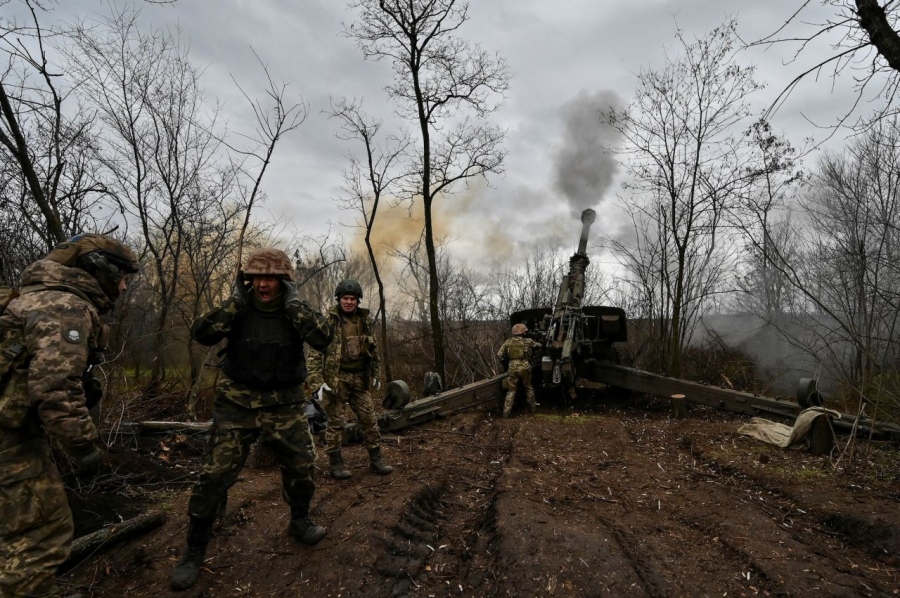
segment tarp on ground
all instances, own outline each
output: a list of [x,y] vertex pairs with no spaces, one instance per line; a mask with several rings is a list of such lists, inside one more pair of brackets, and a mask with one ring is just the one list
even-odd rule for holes
[[737,431],[741,434],[747,435],[767,443],[784,448],[790,447],[801,448],[807,448],[809,443],[809,434],[815,420],[820,417],[829,417],[840,419],[841,413],[820,407],[812,407],[800,412],[793,426],[787,425],[756,417],[752,418],[750,422],[741,426]]

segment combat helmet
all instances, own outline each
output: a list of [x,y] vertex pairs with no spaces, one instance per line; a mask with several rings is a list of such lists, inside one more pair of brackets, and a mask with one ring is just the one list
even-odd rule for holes
[[253,251],[249,254],[243,267],[244,274],[248,276],[266,276],[291,281],[295,281],[295,270],[292,262],[285,252],[274,248],[261,248]]
[[516,323],[512,328],[511,333],[515,336],[519,336],[523,335],[528,332],[527,326],[523,323]]
[[124,275],[137,273],[139,269],[139,263],[135,254],[128,246],[106,235],[89,233],[75,236],[55,246],[46,259],[68,266],[80,268],[86,271],[97,280],[104,293],[112,302],[119,297],[119,285]]
[[345,295],[355,295],[360,301],[363,297],[363,291],[359,282],[353,279],[344,279],[335,287],[335,300]]

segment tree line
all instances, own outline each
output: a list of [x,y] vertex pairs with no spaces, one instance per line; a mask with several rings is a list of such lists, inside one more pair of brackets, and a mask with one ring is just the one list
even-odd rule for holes
[[[496,353],[510,312],[551,304],[573,246],[537,247],[513,262],[474,271],[435,233],[435,202],[447,201],[469,181],[503,172],[505,131],[490,123],[513,76],[503,59],[458,36],[469,17],[467,4],[453,0],[425,2],[357,0],[347,6],[356,19],[342,33],[357,43],[363,57],[390,61],[394,77],[384,85],[388,100],[410,128],[388,130],[357,98],[336,98],[328,109],[349,149],[340,202],[355,214],[366,250],[353,252],[339,238],[302,236],[253,218],[252,212],[265,198],[263,178],[280,141],[303,124],[310,106],[258,62],[269,86],[255,93],[238,86],[255,131],[231,132],[204,94],[200,75],[177,36],[140,24],[135,9],[114,9],[103,19],[44,29],[42,5],[24,0],[25,20],[3,17],[0,38],[6,65],[0,89],[0,283],[14,284],[23,267],[69,236],[86,231],[108,232],[137,248],[144,267],[115,318],[121,375],[141,380],[143,397],[188,389],[186,409],[191,414],[207,368],[217,356],[193,346],[186,332],[192,320],[227,293],[245,247],[279,243],[295,258],[306,298],[321,309],[330,306],[335,283],[346,276],[361,280],[378,316],[389,378],[419,375],[409,364],[422,360],[452,386],[497,373]],[[639,71],[632,100],[623,109],[598,106],[597,119],[618,133],[618,142],[610,147],[624,169],[619,203],[629,225],[600,241],[620,266],[613,274],[592,263],[585,304],[618,304],[642,325],[640,365],[676,376],[685,370],[685,349],[703,316],[715,313],[753,313],[799,350],[809,354],[866,408],[898,413],[896,313],[899,295],[896,181],[900,151],[900,121],[893,110],[892,42],[870,0],[837,6],[848,13],[850,49],[835,53],[840,62],[852,51],[876,48],[868,75],[886,82],[876,111],[855,121],[859,133],[841,150],[814,155],[772,128],[755,69],[744,61],[737,21],[731,20],[697,38],[679,29],[661,67]],[[414,243],[389,248],[390,268],[374,245],[386,209],[420,205],[424,230]],[[754,43],[786,43],[774,37]]]

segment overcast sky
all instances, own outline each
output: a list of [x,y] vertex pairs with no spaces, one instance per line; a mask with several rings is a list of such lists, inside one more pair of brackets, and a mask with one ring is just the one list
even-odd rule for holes
[[[690,37],[701,36],[731,16],[738,20],[741,36],[748,41],[774,32],[796,7],[787,0],[635,0],[628,2],[597,0],[471,0],[469,21],[461,31],[467,38],[506,58],[513,77],[506,101],[491,122],[507,129],[505,173],[441,203],[440,214],[452,225],[444,231],[453,239],[453,252],[477,264],[508,257],[510,251],[555,237],[574,248],[581,226],[567,197],[599,210],[594,230],[613,233],[622,216],[615,204],[620,185],[613,166],[599,150],[603,134],[594,115],[602,103],[631,101],[638,70],[662,66],[665,48],[676,49],[675,31],[678,26]],[[274,79],[286,82],[311,105],[309,119],[278,146],[273,164],[263,183],[270,199],[258,215],[288,220],[290,229],[309,234],[337,233],[350,240],[354,232],[339,225],[353,219],[332,200],[339,195],[345,152],[357,148],[335,138],[339,124],[322,114],[331,97],[364,97],[367,112],[389,118],[392,109],[382,88],[391,78],[389,64],[364,61],[354,42],[341,36],[341,23],[353,21],[356,15],[340,0],[181,0],[169,5],[142,5],[142,21],[178,30],[195,63],[205,70],[201,81],[209,99],[223,101],[231,130],[252,131],[249,110],[231,79],[232,75],[246,89],[264,90],[265,83],[250,46],[265,60]],[[803,137],[817,133],[802,115],[825,124],[835,119],[852,83],[824,79],[803,84],[773,121],[774,128],[800,146]],[[768,85],[755,99],[761,111],[803,67],[821,56],[807,55],[802,63],[788,65],[790,47],[748,52],[743,61],[758,66],[758,78]],[[102,0],[64,0],[56,11],[59,19],[107,11]],[[557,183],[573,167],[581,177],[575,188],[563,189]],[[575,163],[574,154],[596,153],[597,164]]]

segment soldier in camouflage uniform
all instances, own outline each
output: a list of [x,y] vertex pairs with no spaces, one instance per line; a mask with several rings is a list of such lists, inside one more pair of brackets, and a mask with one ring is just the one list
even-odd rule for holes
[[330,474],[337,479],[346,479],[352,476],[344,463],[341,451],[345,421],[345,404],[349,405],[358,418],[358,425],[368,450],[370,470],[381,475],[390,474],[394,469],[383,462],[380,446],[380,434],[370,388],[381,388],[381,366],[369,310],[358,306],[363,295],[361,286],[357,281],[349,279],[339,283],[335,290],[336,305],[327,313],[328,322],[335,328],[335,341],[322,352],[310,352],[308,359],[310,388],[318,388],[328,420],[325,436],[325,448],[330,460]]
[[76,474],[88,473],[97,468],[104,454],[86,404],[85,386],[94,386],[87,370],[106,346],[108,332],[100,317],[111,310],[119,294],[126,289],[128,275],[138,270],[137,258],[129,248],[103,235],[85,234],[56,246],[46,258],[35,262],[22,271],[20,296],[11,301],[0,318],[0,470],[0,597],[59,596],[56,584],[56,568],[68,558],[74,527],[61,479],[50,453],[50,441],[56,442],[74,457]]
[[537,405],[531,379],[531,362],[533,350],[540,346],[537,342],[524,336],[528,330],[524,324],[520,323],[512,327],[512,337],[504,342],[498,352],[498,357],[507,365],[508,373],[506,380],[507,389],[502,412],[504,418],[510,418],[517,390],[520,384],[524,387],[526,394],[526,401],[530,411],[534,413]]
[[224,359],[213,405],[213,426],[203,460],[201,473],[188,503],[189,524],[185,551],[171,578],[173,590],[186,590],[196,583],[211,535],[213,521],[224,512],[228,490],[235,482],[253,443],[260,438],[272,449],[282,473],[283,497],[290,507],[291,517],[287,532],[304,544],[314,545],[324,537],[326,529],[310,521],[309,510],[315,489],[314,478],[315,450],[306,415],[303,383],[307,377],[303,343],[323,350],[333,339],[333,330],[324,317],[299,297],[292,263],[284,251],[269,248],[252,251],[235,282],[232,294],[223,304],[195,321],[190,332],[200,345],[212,346],[225,339]]

